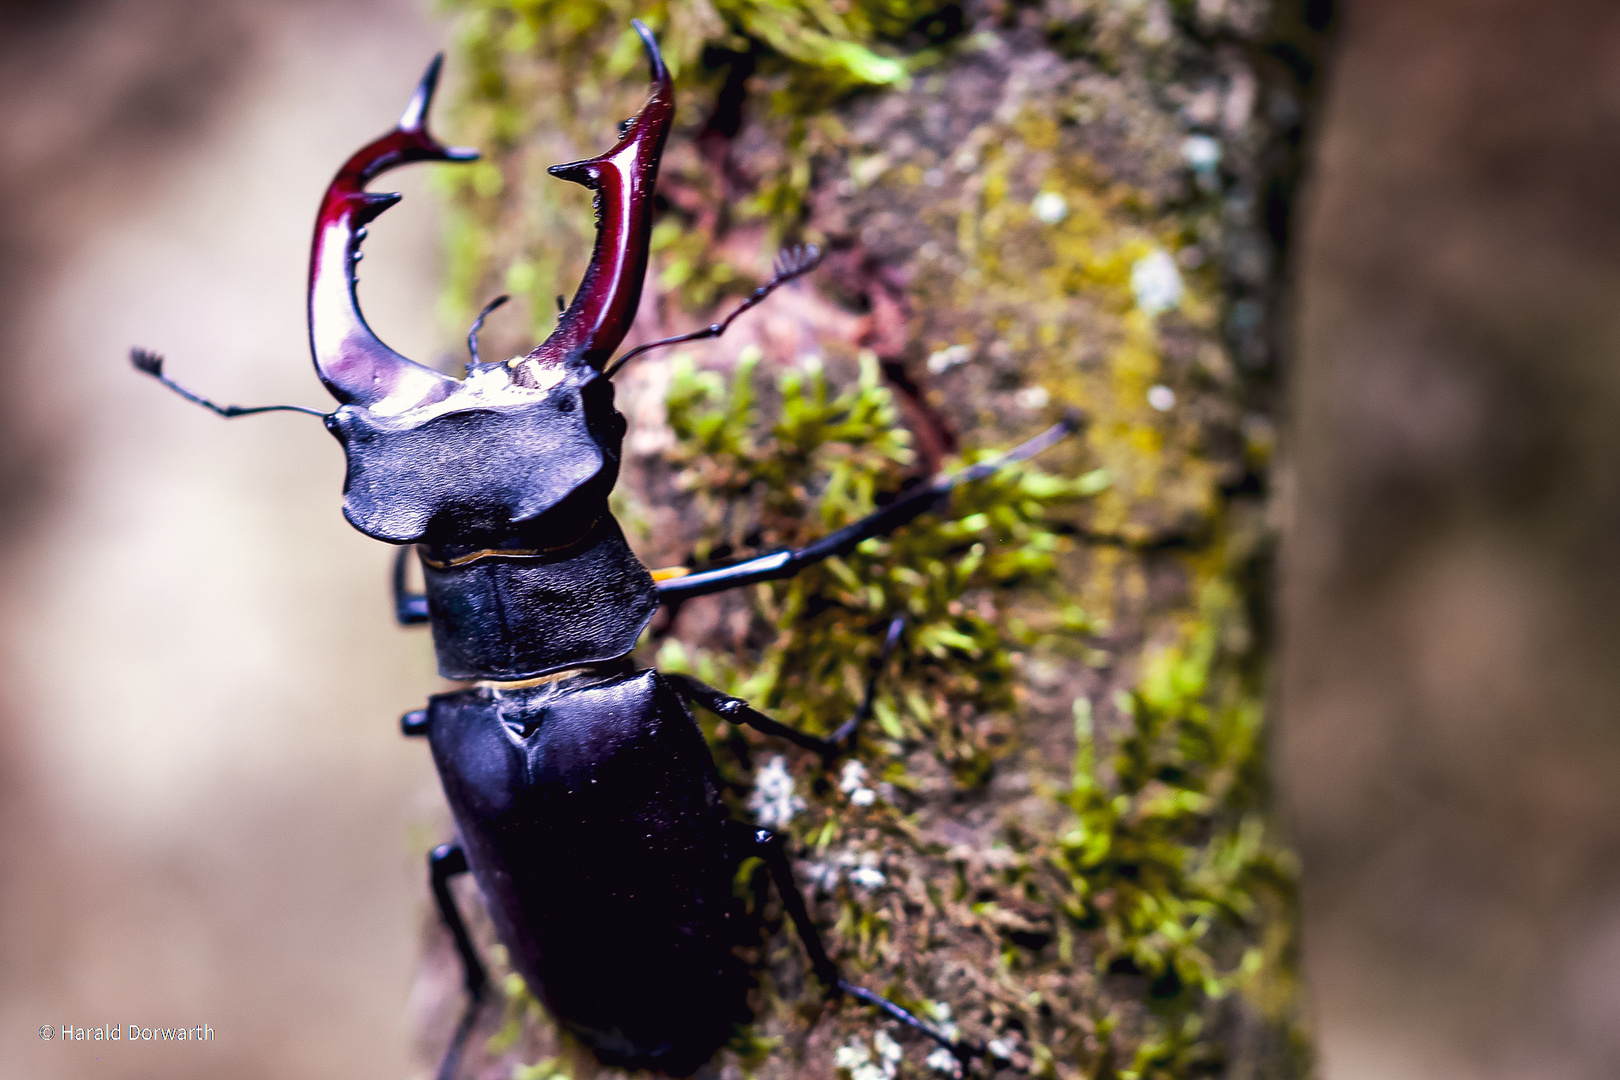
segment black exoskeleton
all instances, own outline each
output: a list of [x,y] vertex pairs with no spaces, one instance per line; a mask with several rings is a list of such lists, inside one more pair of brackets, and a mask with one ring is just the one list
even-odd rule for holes
[[[450,878],[471,871],[514,966],[557,1020],[609,1064],[685,1076],[702,1066],[749,1016],[750,972],[734,950],[757,932],[733,891],[738,865],[755,855],[766,865],[827,995],[858,997],[968,1059],[982,1051],[954,1040],[885,999],[842,978],[810,921],[779,837],[730,818],[719,800],[717,775],[690,703],[832,758],[848,749],[872,698],[827,741],[792,730],[692,678],[636,669],[627,658],[659,603],[785,576],[899,527],[940,503],[953,487],[1038,452],[1075,429],[1067,420],[994,461],[916,487],[880,511],[807,547],[656,580],[628,547],[606,503],[618,476],[626,420],[614,409],[611,373],[645,348],[720,334],[736,316],[817,263],[814,248],[788,253],[772,277],[721,324],[612,357],[631,326],[647,264],[653,188],[675,106],[671,83],[651,33],[636,21],[652,70],[653,96],[607,154],[550,170],[596,191],[598,240],[581,287],[549,339],[525,356],[485,364],[474,357],[463,380],[414,363],[383,345],[364,322],[355,299],[355,268],[366,225],[399,197],[364,190],[380,172],[411,161],[467,161],[476,153],[439,145],[424,123],[440,67],[435,59],[396,128],[353,155],[328,187],[317,220],[310,275],[310,334],[317,372],[340,404],[330,415],[296,406],[223,407],[168,379],[159,357],[136,349],[134,364],[189,398],[228,417],[281,409],[319,414],[347,455],[344,515],[362,533],[403,547],[394,578],[396,614],[402,623],[430,622],[442,675],[470,683],[402,719],[405,734],[427,737],[460,837],[429,857],[433,895],[461,955],[470,1002],[438,1074],[451,1080],[489,982],[449,887]],[[406,590],[406,555],[419,554],[426,595]],[[891,626],[884,656],[900,636],[899,621]]]

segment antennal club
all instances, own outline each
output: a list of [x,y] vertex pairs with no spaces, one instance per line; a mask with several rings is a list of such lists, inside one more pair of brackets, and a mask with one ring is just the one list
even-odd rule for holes
[[723,320],[701,330],[644,344],[627,352],[605,370],[604,374],[610,377],[636,356],[653,349],[686,342],[721,336],[735,319],[764,300],[775,289],[807,273],[818,265],[824,256],[817,245],[795,245],[780,252],[775,263],[773,276],[757,289]]

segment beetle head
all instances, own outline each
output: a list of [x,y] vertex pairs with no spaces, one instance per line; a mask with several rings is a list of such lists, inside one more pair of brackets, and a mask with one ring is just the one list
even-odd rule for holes
[[636,20],[651,65],[653,96],[606,155],[551,168],[551,174],[587,186],[596,192],[597,239],[581,286],[549,338],[525,357],[472,365],[463,381],[409,360],[385,346],[366,324],[355,297],[356,265],[366,225],[400,196],[365,192],[365,183],[390,168],[413,161],[469,161],[476,152],[444,147],[428,134],[425,122],[441,63],[433,61],[395,130],[358,151],[331,181],[317,220],[310,275],[310,335],[317,371],[340,405],[326,422],[347,453],[344,514],[361,532],[389,542],[463,546],[547,546],[589,526],[592,509],[614,486],[625,426],[602,368],[627,333],[636,313],[648,258],[652,199],[660,157],[675,110],[671,81],[650,31]]

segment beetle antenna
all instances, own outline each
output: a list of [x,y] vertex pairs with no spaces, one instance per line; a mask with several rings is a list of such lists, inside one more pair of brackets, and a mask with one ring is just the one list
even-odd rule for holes
[[510,295],[502,294],[485,305],[473,322],[467,338],[471,361],[469,367],[478,365],[480,361],[478,345],[478,335],[487,316],[510,300]]
[[137,369],[153,377],[186,399],[208,409],[225,418],[277,411],[287,411],[298,412],[324,418],[329,415],[315,409],[293,405],[278,405],[254,407],[244,407],[233,405],[223,406],[188,389],[165,375],[163,371],[163,356],[137,347],[131,349],[130,359]]
[[736,318],[765,299],[775,289],[807,273],[820,263],[824,253],[815,245],[809,244],[781,250],[776,260],[773,276],[759,287],[722,321],[695,332],[659,340],[641,345],[629,351],[605,369],[604,374],[610,377],[637,355],[660,347],[721,336]]

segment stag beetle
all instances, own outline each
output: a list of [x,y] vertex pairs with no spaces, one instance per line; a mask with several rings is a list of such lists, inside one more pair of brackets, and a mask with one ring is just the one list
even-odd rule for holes
[[[367,225],[401,196],[365,191],[371,179],[404,163],[472,161],[477,152],[440,145],[425,125],[443,56],[434,59],[395,128],[352,155],[331,181],[317,213],[309,281],[309,333],[317,374],[340,405],[330,414],[299,406],[223,407],[172,381],[157,354],[132,349],[133,364],[189,399],[228,417],[288,409],[320,416],[346,453],[343,513],[361,533],[401,547],[392,582],[399,623],[430,623],[441,674],[467,684],[402,717],[403,732],[427,738],[460,838],[429,855],[431,890],[461,958],[468,1002],[439,1069],[440,1080],[452,1078],[489,985],[449,886],[451,877],[471,871],[513,964],[554,1017],[608,1064],[683,1077],[707,1061],[749,1015],[750,971],[734,951],[754,927],[733,889],[737,868],[752,855],[765,863],[828,998],[851,996],[934,1039],[964,1061],[983,1054],[841,975],[808,916],[780,837],[729,818],[719,799],[716,769],[689,704],[812,750],[828,762],[850,749],[874,693],[830,740],[797,731],[690,677],[636,668],[628,657],[659,604],[788,576],[901,526],[942,502],[954,487],[1036,453],[1076,429],[1073,417],[992,461],[918,485],[877,512],[801,549],[784,550],[709,569],[650,573],[631,551],[606,502],[617,477],[626,422],[614,407],[613,372],[646,349],[720,334],[741,313],[818,263],[815,248],[789,251],[769,279],[720,324],[632,349],[610,364],[635,315],[648,262],[654,185],[675,109],[671,80],[650,30],[635,20],[651,69],[652,97],[608,153],[548,170],[594,191],[598,234],[583,281],[552,334],[528,355],[486,364],[477,357],[477,334],[490,305],[472,326],[466,378],[457,379],[398,355],[375,337],[356,304],[356,268]],[[413,547],[419,556],[426,592],[408,591],[405,559]],[[884,643],[886,657],[901,633],[897,620]]]

